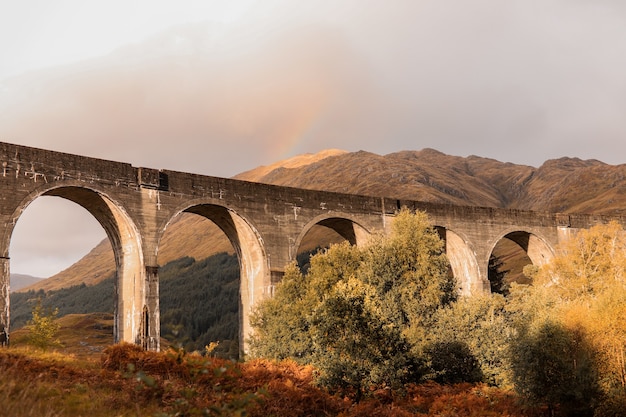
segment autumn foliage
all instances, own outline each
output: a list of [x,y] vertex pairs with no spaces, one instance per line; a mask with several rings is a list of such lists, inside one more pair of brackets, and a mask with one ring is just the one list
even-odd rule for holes
[[[5,411],[16,417],[31,415],[54,416],[89,415],[93,417],[106,416],[232,416],[236,415],[257,416],[453,416],[514,416],[531,415],[519,408],[514,394],[484,385],[461,384],[446,386],[433,383],[408,386],[404,394],[387,390],[374,390],[359,404],[314,385],[314,368],[288,361],[278,362],[259,360],[239,363],[171,350],[159,353],[145,352],[133,345],[122,344],[108,347],[101,357],[101,363],[76,361],[66,356],[38,356],[14,350],[0,351],[0,371],[5,377],[0,389]],[[24,393],[19,404],[12,404],[12,398],[20,398],[20,392]],[[27,401],[29,408],[20,409]],[[72,404],[66,402],[70,397]]]
[[[282,285],[282,293],[299,300],[281,304],[291,308],[283,321],[262,322],[269,336],[260,346],[269,353],[288,347],[283,359],[270,360],[258,358],[242,363],[210,357],[210,347],[204,355],[172,349],[161,352],[146,352],[134,345],[122,344],[107,347],[97,362],[54,353],[28,352],[14,348],[0,350],[0,403],[5,416],[63,416],[339,416],[619,416],[626,407],[626,274],[626,238],[621,226],[611,223],[580,232],[560,248],[553,263],[532,270],[533,285],[512,285],[509,293],[447,300],[441,286],[406,292],[394,279],[395,275],[384,269],[390,262],[373,263],[372,269],[364,269],[364,261],[370,254],[394,256],[371,258],[392,260],[409,251],[381,246],[370,253],[360,253],[349,245],[338,246],[312,260],[312,274],[308,278],[318,285],[303,293],[305,275],[295,271]],[[421,379],[391,378],[388,371],[406,372],[406,364],[420,365]],[[416,311],[410,301],[426,299],[428,294],[435,295],[431,309]],[[403,281],[413,282],[418,289],[424,275],[408,268]],[[405,331],[397,332],[393,317],[408,318]],[[352,263],[365,280],[348,273]],[[393,308],[407,300],[400,315]],[[273,314],[281,303],[268,303]],[[411,265],[411,258],[403,258],[399,265]],[[413,356],[421,359],[413,361],[397,360]],[[323,349],[311,344],[325,342]],[[334,290],[320,296],[326,287]]]

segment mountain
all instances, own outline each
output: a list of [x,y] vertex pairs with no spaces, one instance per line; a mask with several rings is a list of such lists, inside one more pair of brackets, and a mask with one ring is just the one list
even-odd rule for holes
[[556,212],[579,212],[618,215],[626,213],[626,165],[609,165],[596,160],[581,160],[577,158],[564,158],[547,161],[539,168],[502,162],[477,156],[461,157],[447,155],[432,149],[425,149],[421,151],[403,151],[382,156],[363,151],[335,155],[298,167],[281,166],[269,172],[262,168],[244,173],[251,178],[257,174],[255,181],[295,187],[463,205],[483,206]]
[[[300,155],[268,166],[262,166],[235,176],[236,179],[303,188],[455,204],[557,212],[579,212],[616,215],[626,214],[626,165],[609,165],[596,160],[582,160],[575,158],[563,158],[546,161],[540,168],[503,162],[476,156],[462,157],[447,155],[432,149],[425,149],[420,151],[402,151],[382,156],[364,151],[352,152],[328,150],[315,154]],[[185,255],[199,260],[220,252],[233,253],[233,248],[222,233],[212,222],[194,214],[183,214],[170,226],[161,243],[159,261],[162,266]],[[108,240],[104,240],[82,259],[67,269],[46,280],[41,281],[24,289],[42,289],[46,291],[82,284],[92,285],[108,277],[115,269],[112,251]],[[321,231],[314,231],[319,235],[313,235],[303,246],[304,250],[314,249]]]
[[45,279],[34,277],[29,275],[12,273],[10,277],[10,285],[11,283],[10,292],[18,291],[24,288],[28,287],[41,281]]
[[285,160],[279,161],[273,164],[266,166],[261,166],[251,170],[241,173],[234,177],[237,179],[255,182],[260,182],[259,180],[278,169],[295,169],[313,164],[331,156],[345,155],[349,152],[336,149],[330,149],[321,151],[315,154],[303,154]]

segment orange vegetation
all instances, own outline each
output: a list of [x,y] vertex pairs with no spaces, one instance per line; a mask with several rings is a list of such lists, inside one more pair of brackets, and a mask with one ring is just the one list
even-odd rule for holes
[[[21,405],[29,401],[35,403],[45,396],[42,406],[51,416],[80,415],[100,416],[117,415],[187,415],[316,416],[515,416],[533,415],[518,406],[513,393],[482,385],[461,384],[452,386],[444,386],[433,383],[409,386],[403,394],[384,390],[374,390],[358,404],[347,398],[342,398],[314,385],[314,368],[289,362],[277,363],[261,360],[238,363],[171,350],[161,353],[145,352],[136,346],[123,344],[109,347],[102,354],[100,363],[74,359],[63,355],[37,355],[12,348],[0,351],[0,371],[4,376],[4,387],[11,387],[11,393],[4,393],[0,386],[0,397],[6,396],[14,416],[28,415],[39,410],[36,403],[22,413],[11,407],[10,398],[21,398]],[[28,390],[28,394],[18,395],[20,390]]]

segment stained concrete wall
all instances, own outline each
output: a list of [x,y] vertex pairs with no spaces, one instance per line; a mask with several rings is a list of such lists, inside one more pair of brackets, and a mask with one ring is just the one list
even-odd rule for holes
[[239,256],[241,273],[241,342],[250,334],[249,315],[254,305],[272,294],[275,284],[280,281],[286,264],[295,258],[298,247],[307,231],[317,223],[332,228],[352,243],[361,244],[372,233],[386,233],[398,209],[404,206],[428,212],[434,224],[445,230],[448,254],[455,274],[460,282],[460,291],[468,295],[488,290],[487,267],[489,256],[496,243],[504,237],[516,239],[534,261],[540,263],[550,259],[557,244],[568,237],[572,231],[610,220],[599,216],[579,216],[488,208],[456,206],[307,190],[171,171],[132,166],[128,164],[8,144],[0,142],[0,161],[3,170],[0,179],[0,322],[9,331],[9,246],[15,223],[28,205],[41,195],[54,195],[73,201],[88,210],[103,226],[112,244],[117,269],[116,286],[115,340],[140,344],[147,349],[159,350],[159,319],[158,250],[160,241],[168,225],[182,212],[194,213],[212,220],[225,232]]

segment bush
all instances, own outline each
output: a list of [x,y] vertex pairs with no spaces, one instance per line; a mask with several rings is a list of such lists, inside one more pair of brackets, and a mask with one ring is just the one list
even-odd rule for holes
[[429,345],[426,350],[430,373],[429,377],[439,383],[450,384],[465,382],[481,382],[483,378],[479,362],[465,343],[457,341],[449,341],[445,342],[436,342]]
[[36,305],[32,312],[32,318],[27,324],[29,331],[29,342],[33,345],[44,351],[50,347],[60,345],[60,341],[56,339],[56,335],[61,325],[57,321],[58,309],[49,309],[45,311],[39,299]]
[[449,262],[443,253],[444,244],[435,230],[430,226],[425,213],[402,210],[394,220],[390,236],[373,236],[368,245],[357,248],[346,243],[335,245],[311,258],[309,271],[305,276],[295,263],[287,268],[282,283],[276,289],[275,297],[260,304],[251,321],[256,333],[250,344],[253,355],[273,359],[291,359],[316,366],[320,373],[319,382],[330,388],[340,388],[344,392],[353,394],[357,400],[372,387],[397,388],[420,379],[423,359],[419,355],[433,315],[439,308],[455,300],[457,294],[454,278],[448,275]]

